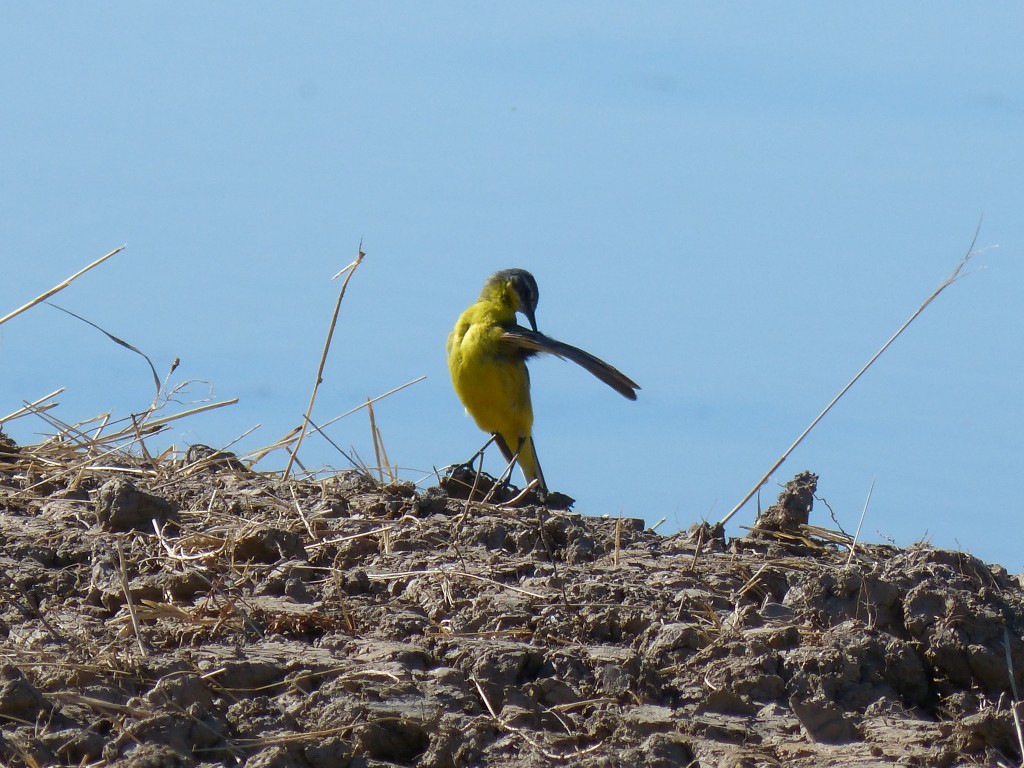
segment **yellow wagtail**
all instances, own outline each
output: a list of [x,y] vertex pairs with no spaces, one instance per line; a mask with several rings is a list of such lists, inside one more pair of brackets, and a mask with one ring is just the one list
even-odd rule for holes
[[[538,480],[541,490],[547,489],[537,458],[532,433],[533,415],[527,359],[538,353],[548,353],[575,362],[630,400],[636,400],[639,385],[613,367],[591,354],[538,332],[535,316],[539,295],[535,278],[523,269],[507,269],[495,273],[487,280],[477,301],[462,313],[447,340],[448,365],[455,390],[466,409],[481,429],[492,434],[509,465],[517,460],[527,481]],[[532,328],[527,329],[516,323],[516,312],[524,314]]]

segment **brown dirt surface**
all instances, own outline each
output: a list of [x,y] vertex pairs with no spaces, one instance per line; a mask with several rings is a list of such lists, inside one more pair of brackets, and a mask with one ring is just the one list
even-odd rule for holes
[[1019,578],[962,552],[870,545],[850,549],[850,537],[802,523],[817,478],[805,472],[784,491],[771,524],[730,542],[712,525],[665,537],[647,529],[642,520],[598,518],[540,507],[511,508],[463,501],[441,490],[374,482],[357,472],[304,481],[248,471],[230,456],[210,452],[175,461],[68,455],[5,443],[0,465],[0,759],[7,765],[334,767],[565,766],[1019,766],[1021,757],[1014,721],[1014,689],[1024,684],[1024,589]]

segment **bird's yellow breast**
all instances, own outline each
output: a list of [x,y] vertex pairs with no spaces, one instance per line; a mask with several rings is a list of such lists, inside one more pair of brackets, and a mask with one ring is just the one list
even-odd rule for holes
[[[530,398],[528,370],[521,354],[501,339],[504,332],[502,323],[509,314],[503,302],[481,300],[464,311],[448,339],[448,365],[455,390],[466,409],[483,431],[500,433],[515,448],[518,440],[528,438],[532,429],[533,416]],[[509,320],[515,318],[512,310]]]

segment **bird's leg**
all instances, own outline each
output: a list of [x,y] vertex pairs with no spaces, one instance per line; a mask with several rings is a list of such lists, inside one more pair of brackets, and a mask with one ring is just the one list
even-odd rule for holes
[[509,457],[506,467],[495,484],[496,486],[500,484],[506,492],[511,482],[511,476],[514,469],[518,462],[519,456],[524,443],[522,437],[519,441],[516,452]]
[[[485,497],[484,502],[490,502],[493,496],[499,489],[507,496],[511,482],[511,474],[518,461],[519,452],[511,453],[506,442],[497,432],[491,437],[498,445],[508,462],[502,473],[495,481],[490,490]],[[523,443],[520,440],[519,447],[521,448]]]

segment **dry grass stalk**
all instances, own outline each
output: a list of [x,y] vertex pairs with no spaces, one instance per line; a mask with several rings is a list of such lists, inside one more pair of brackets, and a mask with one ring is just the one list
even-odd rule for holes
[[391,525],[386,525],[366,532],[317,541],[312,544],[306,545],[307,552],[314,551],[323,547],[378,535],[382,535],[395,526]]
[[238,747],[252,748],[263,748],[271,746],[293,744],[316,740],[321,740],[333,736],[344,734],[367,722],[384,722],[398,718],[382,717],[367,721],[363,721],[322,730],[264,738],[237,738],[232,740],[232,744]]
[[391,467],[386,451],[381,433],[375,421],[375,416],[372,404],[369,398],[367,398],[366,406],[370,425],[372,439],[380,482],[384,483],[386,478],[388,482],[394,482],[398,480],[396,470]]
[[378,396],[368,399],[368,401],[357,406],[331,419],[315,428],[314,431],[322,430],[331,425],[352,414],[387,397],[426,379],[425,375],[416,378],[406,383],[396,387]]
[[315,542],[320,538],[318,537],[302,509],[301,503],[296,493],[295,488],[290,486],[289,488],[293,501],[295,509],[311,539]]
[[[184,562],[203,560],[219,556],[225,552],[228,543],[226,539],[205,534],[193,534],[181,537],[176,544],[171,544],[164,534],[163,527],[154,519],[152,523],[159,543],[166,553],[167,557],[173,560]],[[201,540],[204,545],[216,544],[216,548],[196,551],[191,554],[186,554],[184,550],[186,542],[190,542],[189,546],[196,546],[197,540]]]
[[[517,450],[505,467],[503,471],[491,486],[488,492],[483,499],[483,503],[489,504],[499,488],[503,487],[510,482],[512,473],[518,462],[519,454]],[[500,506],[509,506],[514,505],[515,501],[524,497],[529,489],[539,484],[539,480],[535,479],[526,486],[515,499],[505,502]],[[478,477],[482,470],[483,451],[498,437],[495,433],[491,438],[480,450],[480,465],[478,471]],[[472,492],[469,497],[472,498]]]
[[96,260],[55,286],[29,302],[8,314],[0,319],[0,326],[6,322],[42,302],[69,286],[73,281],[87,272],[123,250],[127,246],[121,246]]
[[[128,456],[124,452],[124,446],[115,446],[96,456],[88,456],[70,464],[56,462],[57,466],[61,467],[58,471],[25,488],[15,491],[11,497],[15,499],[24,497],[37,488],[67,475],[77,474],[85,468],[94,469],[114,470],[139,474],[139,473],[152,474],[149,471],[131,468],[111,467],[99,467],[96,463],[98,459],[107,457],[116,454],[120,456]],[[42,458],[35,455],[33,458]]]
[[23,407],[12,413],[0,418],[0,428],[5,423],[21,417],[30,413],[38,413],[47,411],[57,406],[57,403],[48,403],[45,405],[41,405],[45,401],[49,400],[64,392],[65,388],[62,387],[57,390],[36,400],[31,403],[26,403]]
[[115,541],[118,558],[118,574],[124,594],[132,625],[141,655],[145,657],[149,655],[144,641],[142,635],[140,626],[133,599],[132,598],[125,560],[122,541],[119,536]]
[[317,373],[310,399],[301,428],[294,447],[289,453],[289,459],[283,474],[285,480],[289,477],[299,449],[304,439],[306,432],[306,427],[314,406],[319,387],[323,380],[323,373],[339,315],[341,306],[348,284],[365,255],[361,247],[362,243],[360,242],[356,259],[334,277],[337,277],[346,272],[348,273],[339,292],[318,367]]
[[1008,630],[1004,624],[1003,630],[1004,634],[1004,647],[1010,684],[1013,697],[1013,702],[1011,706],[1011,711],[1022,758],[1021,766],[1024,768],[1024,734],[1018,710],[1019,708],[1020,700],[1016,683],[1010,647],[1010,638]]
[[[174,421],[200,413],[231,405],[238,404],[238,398],[233,398],[229,400],[205,404],[201,406],[160,418],[146,421],[146,426],[150,429],[168,424]],[[129,430],[123,430],[117,435],[123,435]]]
[[90,709],[98,713],[128,715],[142,719],[155,716],[157,712],[150,709],[117,704],[90,696],[86,696],[64,691],[52,693],[55,698],[66,703],[79,705]]
[[476,678],[470,678],[477,690],[490,715],[502,729],[518,735],[531,745],[547,759],[561,762],[581,757],[597,750],[602,746],[603,742],[599,741],[585,749],[575,749],[562,753],[553,752],[544,747],[541,743],[527,734],[525,730],[512,725],[500,718],[486,695],[480,683]]
[[[308,415],[304,419],[311,432],[322,437],[349,462],[352,467],[361,471],[369,476],[369,470],[364,464],[341,449],[326,433],[326,428],[350,415],[410,386],[425,380],[427,376],[421,376],[373,398],[323,423],[314,422]],[[246,458],[249,468],[253,467],[271,453],[278,450],[284,449],[288,450],[299,438],[302,432],[301,427],[296,427],[276,442],[268,446],[249,453]],[[302,464],[296,457],[295,462]]]
[[[500,508],[507,508],[514,507],[520,503],[530,492],[539,487],[540,483],[539,479],[532,480],[513,498],[496,506]],[[500,486],[500,482],[496,482],[492,488],[484,502],[486,504],[496,488]]]
[[246,455],[245,460],[250,468],[252,468],[270,454],[277,450],[286,449],[294,443],[301,431],[299,427],[295,427],[284,436],[274,443],[268,446],[252,451]]
[[490,579],[490,578],[463,571],[442,569],[428,569],[424,570],[392,572],[375,574],[367,574],[370,581],[391,581],[406,578],[411,578],[423,576],[437,576],[450,577],[455,576],[482,582],[507,590],[545,601],[551,600],[549,596],[534,592]]
[[961,272],[973,256],[977,253],[974,249],[980,229],[980,221],[967,253],[952,272],[883,345],[815,418],[746,495],[720,522],[724,525],[763,487],[791,454],[826,415],[890,346],[931,303],[948,287],[962,277]]
[[850,546],[850,552],[847,561],[847,565],[851,564],[862,527],[870,502],[875,484],[875,479],[873,478],[869,489],[853,540]]
[[[111,333],[97,324],[71,311],[50,302],[43,302],[52,308],[61,311],[94,328],[102,333],[115,343],[141,356],[146,362],[150,370],[153,379],[155,391],[153,402],[154,407],[161,397],[162,385],[159,377],[150,357],[135,346],[121,338]],[[172,372],[178,363],[177,358],[171,368]]]

